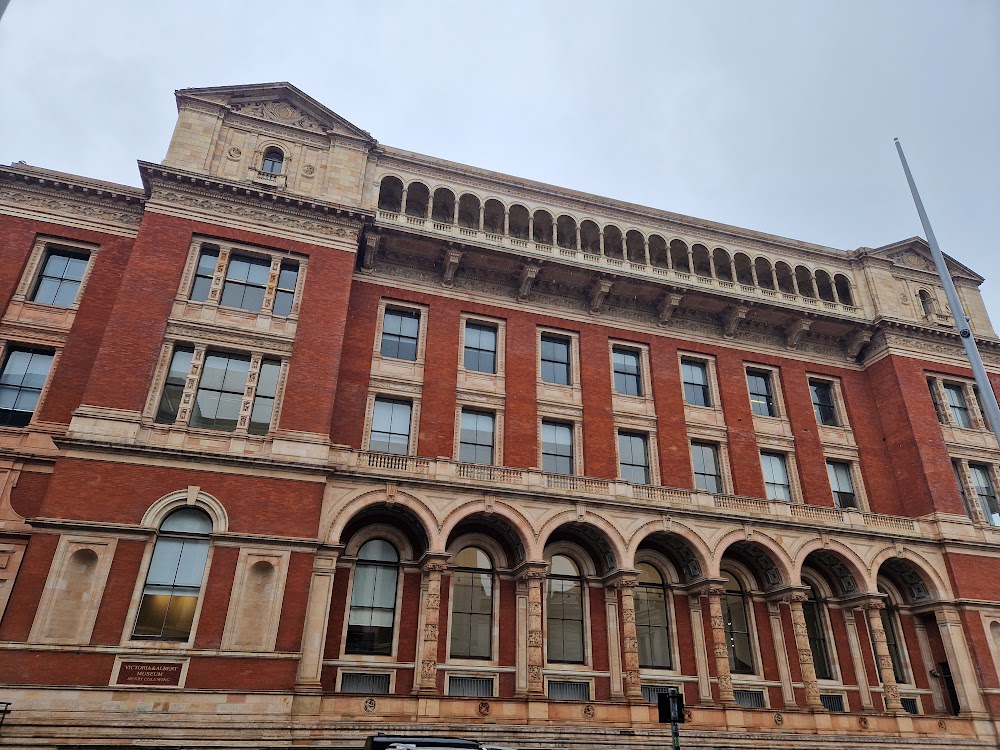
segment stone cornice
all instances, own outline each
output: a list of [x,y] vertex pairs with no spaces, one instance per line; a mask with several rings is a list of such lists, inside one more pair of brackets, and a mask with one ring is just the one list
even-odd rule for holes
[[18,164],[0,167],[0,206],[4,212],[58,224],[67,224],[94,231],[134,237],[141,222],[146,197],[144,191],[138,188],[95,180]]

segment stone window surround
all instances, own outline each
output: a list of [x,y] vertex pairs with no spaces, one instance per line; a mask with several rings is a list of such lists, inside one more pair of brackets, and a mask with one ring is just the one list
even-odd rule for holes
[[[739,581],[743,588],[746,614],[748,623],[749,639],[753,660],[754,672],[750,674],[732,674],[734,689],[764,689],[765,703],[769,700],[767,688],[761,686],[772,684],[764,677],[756,609],[756,603],[763,594],[754,586],[755,577],[744,565],[730,558],[725,558],[720,567],[720,572],[727,572],[731,574]],[[713,677],[711,681],[717,681],[717,677]]]
[[[836,418],[838,422],[837,426],[817,424],[821,433],[820,438],[822,442],[822,432],[826,430],[840,430],[848,432],[852,431],[848,418],[846,403],[842,391],[842,384],[839,377],[806,372],[807,389],[811,381],[821,381],[830,385]],[[810,404],[812,404],[811,391],[810,392]]]
[[621,478],[621,460],[618,436],[620,432],[644,435],[646,441],[647,469],[649,476],[648,485],[661,485],[658,455],[657,433],[655,423],[644,419],[634,418],[624,415],[616,415],[614,421],[615,441],[614,439],[616,464],[619,481],[627,481]]
[[[451,637],[454,602],[455,566],[453,562],[449,562],[449,595],[447,619],[446,662],[467,670],[467,674],[449,671],[447,675],[477,677],[494,676],[494,697],[498,690],[497,668],[499,664],[500,619],[500,571],[508,567],[506,557],[498,544],[486,535],[478,533],[469,533],[457,538],[449,547],[449,553],[453,556],[466,547],[478,547],[489,554],[493,567],[491,573],[493,580],[493,607],[491,623],[491,657],[487,659],[456,658],[451,655],[452,641]],[[479,671],[468,671],[469,667],[473,667],[478,665],[490,668],[488,674],[484,674]]]
[[[570,389],[578,393],[581,389],[581,374],[579,356],[579,333],[562,329],[539,325],[536,329],[536,377],[538,385],[544,388]],[[570,384],[565,384],[550,383],[542,380],[541,363],[541,340],[543,335],[567,339],[570,343],[570,361],[569,366]]]
[[979,612],[985,636],[994,665],[994,670],[1000,678],[1000,637],[994,637],[993,626],[995,624],[1000,631],[1000,609],[981,609]]
[[385,398],[403,401],[411,402],[411,419],[410,423],[407,456],[413,456],[417,455],[420,418],[421,394],[419,390],[413,391],[401,386],[388,384],[376,390],[369,390],[366,406],[362,447],[362,451],[370,451],[370,442],[375,402],[377,398]]
[[[636,343],[625,340],[609,338],[608,342],[609,352],[609,371],[611,379],[611,387],[613,400],[619,399],[637,402],[644,402],[651,405],[653,401],[649,345]],[[614,367],[613,358],[615,349],[627,350],[638,354],[640,367],[640,386],[642,394],[638,396],[634,396],[618,393],[614,386]]]
[[458,463],[460,454],[461,434],[461,418],[463,409],[491,413],[494,417],[493,452],[493,466],[503,467],[504,447],[505,406],[502,398],[485,396],[467,392],[458,394],[456,402],[454,427],[452,460]]
[[586,476],[583,463],[584,459],[583,442],[583,423],[582,416],[576,409],[556,410],[550,406],[546,407],[539,405],[536,423],[538,471],[543,471],[543,455],[542,422],[558,422],[570,425],[572,430],[572,441],[573,473],[565,476]]
[[[685,409],[712,411],[722,413],[721,396],[718,381],[715,356],[681,350],[678,350],[678,370],[680,374],[681,399]],[[682,364],[683,360],[696,360],[705,363],[711,400],[711,406],[701,406],[688,403],[684,397],[683,388],[683,375]]]
[[[784,456],[789,480],[791,498],[787,502],[791,504],[802,504],[806,502],[803,495],[794,449],[794,443],[790,440],[766,436],[758,435],[758,453],[769,453],[780,454]],[[763,482],[763,469],[761,465],[762,477]]]
[[[158,429],[195,431],[199,433],[234,435],[252,440],[265,440],[277,429],[289,367],[289,354],[272,350],[266,351],[256,346],[250,350],[233,348],[227,345],[216,345],[205,340],[197,341],[187,337],[181,338],[168,333],[165,337],[155,372],[153,386],[142,415],[144,424]],[[224,431],[193,427],[189,424],[202,374],[205,356],[208,352],[250,357],[251,361],[240,412],[240,422],[246,422],[232,431]],[[191,346],[194,350],[179,409],[174,422],[170,424],[153,424],[162,395],[174,351],[177,346]],[[266,359],[277,360],[281,363],[269,431],[264,435],[253,435],[248,432],[250,416],[256,394],[256,386],[261,364]]]
[[[858,511],[869,512],[869,503],[865,489],[857,451],[849,448],[839,448],[832,446],[824,446],[824,464],[829,461],[840,462],[848,465],[853,486]],[[831,486],[831,499],[833,490]]]
[[673,565],[661,555],[651,550],[643,550],[636,553],[635,564],[646,563],[655,568],[662,578],[667,610],[671,660],[672,668],[660,667],[640,666],[640,673],[642,677],[663,678],[681,675],[679,641],[677,635],[677,617],[675,603],[675,593],[688,596],[675,587],[680,586],[679,578]]
[[[943,425],[957,430],[989,432],[973,388],[975,381],[971,379],[925,371],[926,379],[931,383],[936,395],[944,421]],[[950,403],[943,387],[947,384],[961,387],[966,406],[972,426],[965,429],[956,423],[952,414]]]
[[[458,369],[475,377],[488,378],[494,378],[502,381],[505,376],[505,366],[506,362],[505,349],[506,320],[472,313],[461,313],[460,322],[458,356]],[[492,374],[466,370],[464,366],[466,323],[478,324],[492,327],[496,329],[496,342],[495,365],[496,372]]]
[[[280,319],[297,320],[299,313],[308,265],[308,257],[296,253],[199,235],[195,235],[192,239],[177,295],[175,299],[188,305],[197,305],[224,309],[234,317],[248,317],[252,323],[259,318],[271,319],[282,262],[290,261],[297,264],[297,277],[291,312]],[[232,254],[270,260],[269,277],[262,308],[257,312],[221,305],[222,292],[230,258]],[[191,300],[190,296],[199,259],[203,249],[214,249],[219,253],[208,297],[204,302]]]
[[[20,280],[11,301],[11,306],[15,303],[47,309],[56,309],[64,311],[62,320],[56,324],[61,328],[69,328],[78,309],[94,266],[95,260],[100,250],[99,245],[45,235],[37,235]],[[35,302],[29,299],[36,286],[49,252],[54,249],[65,249],[73,252],[88,255],[88,261],[74,303],[64,308]]]
[[[426,305],[388,298],[381,298],[378,305],[376,329],[373,350],[373,359],[386,361],[407,363],[421,366],[419,379],[422,383],[422,367],[425,363],[427,331],[427,320],[430,308]],[[385,313],[387,308],[408,312],[412,312],[418,314],[418,335],[416,359],[412,361],[386,357],[381,354],[381,347]]]
[[716,448],[719,461],[722,485],[722,494],[734,494],[734,488],[729,457],[727,436],[725,431],[696,425],[689,425],[687,430],[688,444],[688,459],[692,472],[692,481],[694,469],[690,449],[690,443],[696,442],[713,444]]
[[744,361],[744,386],[747,390],[748,404],[749,406],[749,390],[746,378],[746,373],[751,370],[769,374],[770,388],[775,414],[770,416],[757,415],[751,411],[753,419],[788,421],[788,415],[785,406],[781,381],[781,371],[779,367]]
[[[344,568],[348,568],[348,582],[344,610],[344,615],[340,637],[338,680],[337,687],[339,692],[340,681],[339,674],[348,665],[347,671],[367,671],[363,669],[355,669],[354,665],[379,664],[396,663],[398,654],[405,573],[417,568],[413,560],[414,553],[406,537],[394,527],[386,524],[371,524],[359,530],[352,538],[350,544],[338,561],[338,570],[342,573]],[[390,654],[347,654],[346,648],[351,606],[356,569],[358,563],[357,554],[363,544],[374,539],[385,539],[395,547],[399,555],[398,571],[394,609],[392,644]],[[390,677],[390,693],[394,680]],[[373,670],[383,674],[388,670]]]
[[[563,555],[573,560],[581,574],[583,613],[584,663],[548,662],[548,630],[546,609],[548,593],[548,565],[542,591],[542,621],[543,633],[542,646],[543,672],[546,677],[552,677],[572,675],[572,679],[587,679],[583,677],[577,677],[574,672],[592,672],[594,663],[590,596],[595,582],[600,584],[601,593],[603,597],[603,583],[595,573],[594,564],[587,553],[577,545],[567,540],[546,545],[544,556],[548,564],[553,555]],[[545,693],[548,693],[547,678],[545,684]],[[593,684],[591,684],[591,696],[593,696]]]
[[[248,176],[251,181],[274,187],[286,188],[293,150],[288,143],[269,137],[265,137],[255,143],[251,164],[248,168]],[[264,155],[272,148],[279,150],[282,154],[282,160],[281,171],[272,178],[263,175],[271,174],[263,171],[263,163]]]
[[[136,578],[136,582],[124,622],[120,646],[154,652],[166,650],[181,651],[193,648],[204,603],[216,545],[211,536],[228,531],[228,517],[222,505],[214,497],[201,492],[199,486],[191,486],[186,489],[167,494],[151,505],[144,515],[141,525],[150,532]],[[142,598],[160,526],[170,512],[183,507],[194,507],[207,513],[213,524],[201,585],[188,639],[184,641],[171,641],[140,639],[133,639],[132,635]]]
[[391,696],[395,694],[396,673],[397,669],[376,669],[368,668],[363,665],[355,666],[353,663],[349,665],[340,665],[337,672],[335,690],[336,694],[355,695],[354,693],[341,693],[343,675],[345,671],[354,674],[389,675],[389,688],[386,696]]
[[986,467],[995,492],[1000,503],[1000,464],[995,453],[987,455],[963,451],[961,452],[952,451],[950,455],[951,460],[958,468],[965,493],[966,509],[974,525],[993,527],[991,523],[987,520],[976,488],[972,481],[972,475],[970,469],[970,463]]
[[23,427],[14,427],[0,426],[0,432],[11,431],[22,432],[31,428],[37,424],[37,416],[44,406],[45,401],[50,389],[54,373],[58,367],[64,342],[62,340],[56,341],[50,338],[27,339],[22,337],[16,340],[0,339],[0,368],[5,367],[8,351],[12,349],[27,348],[51,350],[53,354],[53,359],[44,385],[40,393],[29,423]]

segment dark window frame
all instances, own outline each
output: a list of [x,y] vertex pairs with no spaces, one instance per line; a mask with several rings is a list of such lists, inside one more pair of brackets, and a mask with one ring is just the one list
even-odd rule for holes
[[[30,425],[38,409],[38,405],[52,375],[52,369],[56,354],[54,350],[16,344],[7,346],[0,370],[0,403],[9,405],[0,410],[0,427],[21,428]],[[16,384],[13,372],[8,372],[13,354],[27,354],[28,358],[23,372],[20,373]],[[44,377],[38,372],[31,372],[36,357],[46,359]],[[34,397],[30,411],[16,408],[26,394],[29,398],[32,393]],[[41,377],[41,382],[36,384],[35,378]],[[31,375],[31,384],[25,384]]]
[[945,392],[948,408],[955,426],[962,429],[971,429],[973,424],[965,392],[965,388],[963,384],[951,382],[944,382],[943,387]]
[[[85,277],[89,268],[92,253],[86,250],[54,244],[45,247],[40,268],[28,300],[37,304],[65,308],[71,308],[77,305]],[[54,258],[66,260],[57,274],[50,266]],[[83,264],[78,278],[65,275],[72,269],[78,269],[80,260]],[[64,290],[72,290],[72,300],[66,302],[64,298]],[[39,299],[39,295],[43,293],[43,287],[46,299]]]
[[[709,364],[708,360],[686,357],[681,357],[681,366],[682,384],[685,404],[694,406],[714,408],[712,399]],[[703,378],[703,383],[696,380],[689,379],[689,369],[693,372],[699,372]]]
[[[496,413],[478,409],[462,407],[460,412],[459,427],[459,448],[458,461],[465,463],[473,463],[483,465],[494,465],[495,461],[496,426]],[[485,434],[478,424],[479,418],[488,418],[490,426],[488,443],[480,442],[480,437]],[[466,428],[466,415],[476,418],[477,423],[475,428]],[[484,449],[488,449],[488,461],[481,460],[480,454]],[[466,441],[467,433],[471,437],[472,430],[475,434],[475,441]]]
[[[774,395],[773,371],[747,367],[746,374],[751,411],[755,416],[770,417],[775,417],[779,416],[776,406],[776,399]],[[763,384],[763,388],[756,387],[759,383]]]
[[808,382],[816,420],[819,425],[837,427],[841,426],[838,416],[833,382],[826,380],[811,378]]
[[[462,365],[464,370],[489,374],[496,374],[498,370],[497,363],[498,355],[499,327],[495,324],[469,319],[464,324],[463,355]],[[482,347],[482,335],[487,332],[493,334],[493,345],[492,349]],[[476,331],[475,345],[470,344],[470,330]]]
[[[542,381],[548,384],[569,386],[573,384],[572,369],[572,355],[573,339],[567,336],[555,334],[543,333],[540,337],[540,368]],[[557,358],[558,352],[556,347],[565,347],[565,360]],[[547,344],[549,354],[547,355]]]
[[[652,483],[652,470],[649,443],[649,434],[645,433],[627,430],[617,430],[617,437],[619,457],[619,475],[623,480],[631,483],[647,485]],[[635,463],[635,446],[637,440],[641,446],[641,463]],[[633,460],[628,461],[624,451],[623,438],[627,440],[629,447],[629,457]],[[636,481],[636,477],[641,478],[643,481]]]
[[[449,653],[452,658],[483,660],[491,660],[493,656],[493,619],[496,600],[496,579],[494,567],[491,560],[489,568],[456,565],[452,574],[452,608],[451,619],[452,627],[449,636]],[[485,577],[489,582],[488,604],[485,608],[475,606],[475,592],[477,584],[481,586],[484,580],[476,581],[475,576]],[[469,632],[468,639],[469,647],[467,653],[456,648],[455,634],[466,616],[468,618]],[[474,623],[485,621],[489,624],[486,630],[487,636],[485,644],[474,645]],[[478,549],[488,560],[489,556],[479,547],[473,544],[462,549],[459,554],[470,547]],[[469,589],[468,607],[464,607],[466,597],[462,589]]]
[[[573,561],[578,576],[554,575],[549,573],[546,578],[546,600],[545,604],[547,661],[552,663],[585,664],[587,656],[586,629],[586,620],[588,603],[586,593],[586,582],[579,564]],[[554,651],[561,657],[566,657],[566,642],[565,633],[566,623],[579,624],[580,658],[556,658]],[[566,609],[564,602],[560,602],[559,610],[562,614],[556,615],[555,596],[572,590],[574,584],[579,603],[579,617],[570,617],[564,616]],[[559,650],[554,647],[557,635],[561,638]],[[558,627],[553,623],[559,623]]]
[[[368,439],[368,448],[370,452],[386,453],[396,455],[410,455],[410,441],[412,437],[414,404],[412,400],[379,395],[373,400],[371,424]],[[405,433],[396,431],[393,424],[394,412],[394,406],[407,406],[409,412]],[[381,403],[389,406],[389,430],[376,430],[376,424],[377,412]],[[405,450],[401,452],[389,449],[394,445],[393,436],[405,436]],[[388,448],[374,447],[376,434],[380,435],[386,435],[388,439],[378,441],[378,446],[386,445]]]
[[[621,346],[612,346],[612,355],[613,384],[615,392],[621,395],[640,397],[644,396],[642,369],[642,350]],[[624,360],[628,358],[634,358],[634,365]]]
[[[725,486],[723,480],[720,445],[705,441],[693,440],[690,444],[690,450],[695,487],[696,489],[715,494],[723,493]],[[716,473],[711,474],[706,471],[699,471],[699,463],[695,455],[696,447],[704,456],[704,450],[708,449],[713,458]],[[705,480],[708,478],[714,479],[714,483]],[[700,465],[704,467],[703,460]]]
[[[422,314],[420,310],[410,308],[388,305],[383,309],[382,326],[379,348],[380,355],[388,358],[414,362],[419,361],[419,348],[421,321]],[[409,322],[415,325],[415,331],[409,332],[410,326]]]
[[[575,423],[543,419],[541,425],[542,472],[570,475],[575,474]],[[556,428],[560,431],[564,429],[568,431],[569,438],[568,447],[568,453],[562,451],[556,452],[545,450],[549,444],[563,448],[565,443],[548,442],[544,439],[546,427]],[[563,471],[558,468],[559,464],[568,461],[568,471]]]
[[[792,502],[793,496],[791,474],[789,470],[788,457],[786,454],[775,451],[767,450],[760,450],[762,473],[765,484],[765,497],[769,500],[779,500],[785,502]],[[778,458],[783,468],[785,482],[781,483],[773,481],[769,481],[767,473],[764,468],[764,456]],[[784,487],[787,493],[787,497],[784,497],[776,495],[772,496],[772,488]]]
[[[191,428],[231,432],[235,431],[238,427],[240,411],[248,380],[252,358],[249,354],[238,354],[224,351],[208,350],[205,354],[188,424]],[[220,387],[205,385],[206,378],[209,374],[209,361],[212,357],[226,360]],[[236,362],[245,363],[246,372],[239,387],[229,380],[231,366]],[[236,403],[235,414],[231,420],[224,418],[220,424],[219,412],[225,400],[227,404]],[[217,394],[213,416],[205,416],[202,411],[203,403],[203,394],[206,398],[206,405],[211,403],[211,394]],[[232,426],[223,426],[231,421]]]
[[[835,506],[842,509],[859,508],[858,495],[854,481],[853,468],[851,462],[833,459],[826,459],[828,477]],[[846,478],[850,487],[850,491],[840,489],[841,485],[838,468],[842,468],[846,473]]]

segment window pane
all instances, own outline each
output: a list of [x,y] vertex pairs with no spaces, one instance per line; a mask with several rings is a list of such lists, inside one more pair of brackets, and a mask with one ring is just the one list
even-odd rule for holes
[[855,494],[849,465],[842,462],[827,461],[827,467],[830,484],[837,507],[844,508],[851,508],[856,507]]
[[542,422],[542,431],[543,471],[554,473],[572,474],[573,469],[572,427],[566,424],[547,422]]
[[767,499],[791,500],[791,494],[785,457],[781,454],[767,453],[761,452],[761,464],[765,482],[766,494]]
[[87,266],[88,260],[87,256],[65,250],[50,250],[31,299],[37,303],[66,307],[70,306],[76,302],[79,286]]
[[618,436],[620,463],[620,472],[622,479],[631,482],[643,484],[649,484],[648,456],[646,436],[638,434],[619,432]]
[[548,336],[541,336],[541,362],[542,378],[544,382],[566,385],[570,383],[569,370],[569,351],[570,343],[568,339]]
[[193,349],[189,347],[177,347],[173,354],[155,420],[159,424],[171,424],[175,421],[193,356]]
[[272,310],[274,315],[284,317],[290,316],[294,296],[292,292],[288,292],[279,290],[276,293]]
[[178,564],[175,582],[176,586],[200,587],[209,548],[209,540],[192,540],[188,539],[183,541],[183,545]]
[[380,398],[375,401],[373,414],[372,427],[369,443],[369,450],[407,455],[411,414],[411,403]]
[[832,386],[829,382],[810,380],[809,384],[812,400],[817,421],[820,425],[838,426],[833,400]]
[[944,388],[952,415],[956,425],[962,428],[969,428],[972,426],[962,386],[954,384],[945,384]]
[[36,350],[11,348],[8,352],[6,361],[0,375],[0,426],[21,427],[29,424],[45,384],[53,358],[53,354]]
[[464,369],[494,374],[495,370],[496,344],[497,336],[496,329],[491,326],[470,322],[466,323],[465,336]]
[[615,392],[625,395],[642,396],[640,376],[640,366],[639,353],[629,350],[614,348],[612,352]]
[[383,356],[411,361],[416,361],[417,341],[419,326],[419,314],[412,311],[386,309],[383,318],[383,330],[380,351]]
[[722,492],[721,472],[719,466],[718,455],[716,446],[703,443],[692,443],[691,448],[695,482],[696,488],[707,492],[718,493]]
[[682,363],[682,376],[685,401],[689,404],[697,406],[711,406],[708,384],[707,365],[701,361],[684,359]]
[[763,416],[775,416],[769,373],[747,370],[747,377],[752,412],[756,415]]
[[246,385],[250,361],[248,357],[208,353],[205,358],[205,362],[190,423],[194,427],[231,431],[236,428]]

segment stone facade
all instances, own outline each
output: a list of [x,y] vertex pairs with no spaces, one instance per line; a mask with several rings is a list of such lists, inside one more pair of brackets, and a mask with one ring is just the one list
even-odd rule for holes
[[[1000,711],[999,447],[985,422],[925,244],[918,239],[846,252],[638,206],[392,149],[286,83],[178,91],[178,122],[163,164],[139,162],[142,190],[15,164],[0,174],[0,651],[0,698],[14,709],[1,731],[4,746],[139,745],[356,746],[374,731],[460,733],[515,747],[638,747],[669,738],[651,702],[658,691],[678,686],[689,708],[684,741],[692,746],[825,747],[994,747]],[[1000,346],[979,296],[980,275],[949,261],[993,379],[1000,378]]]

